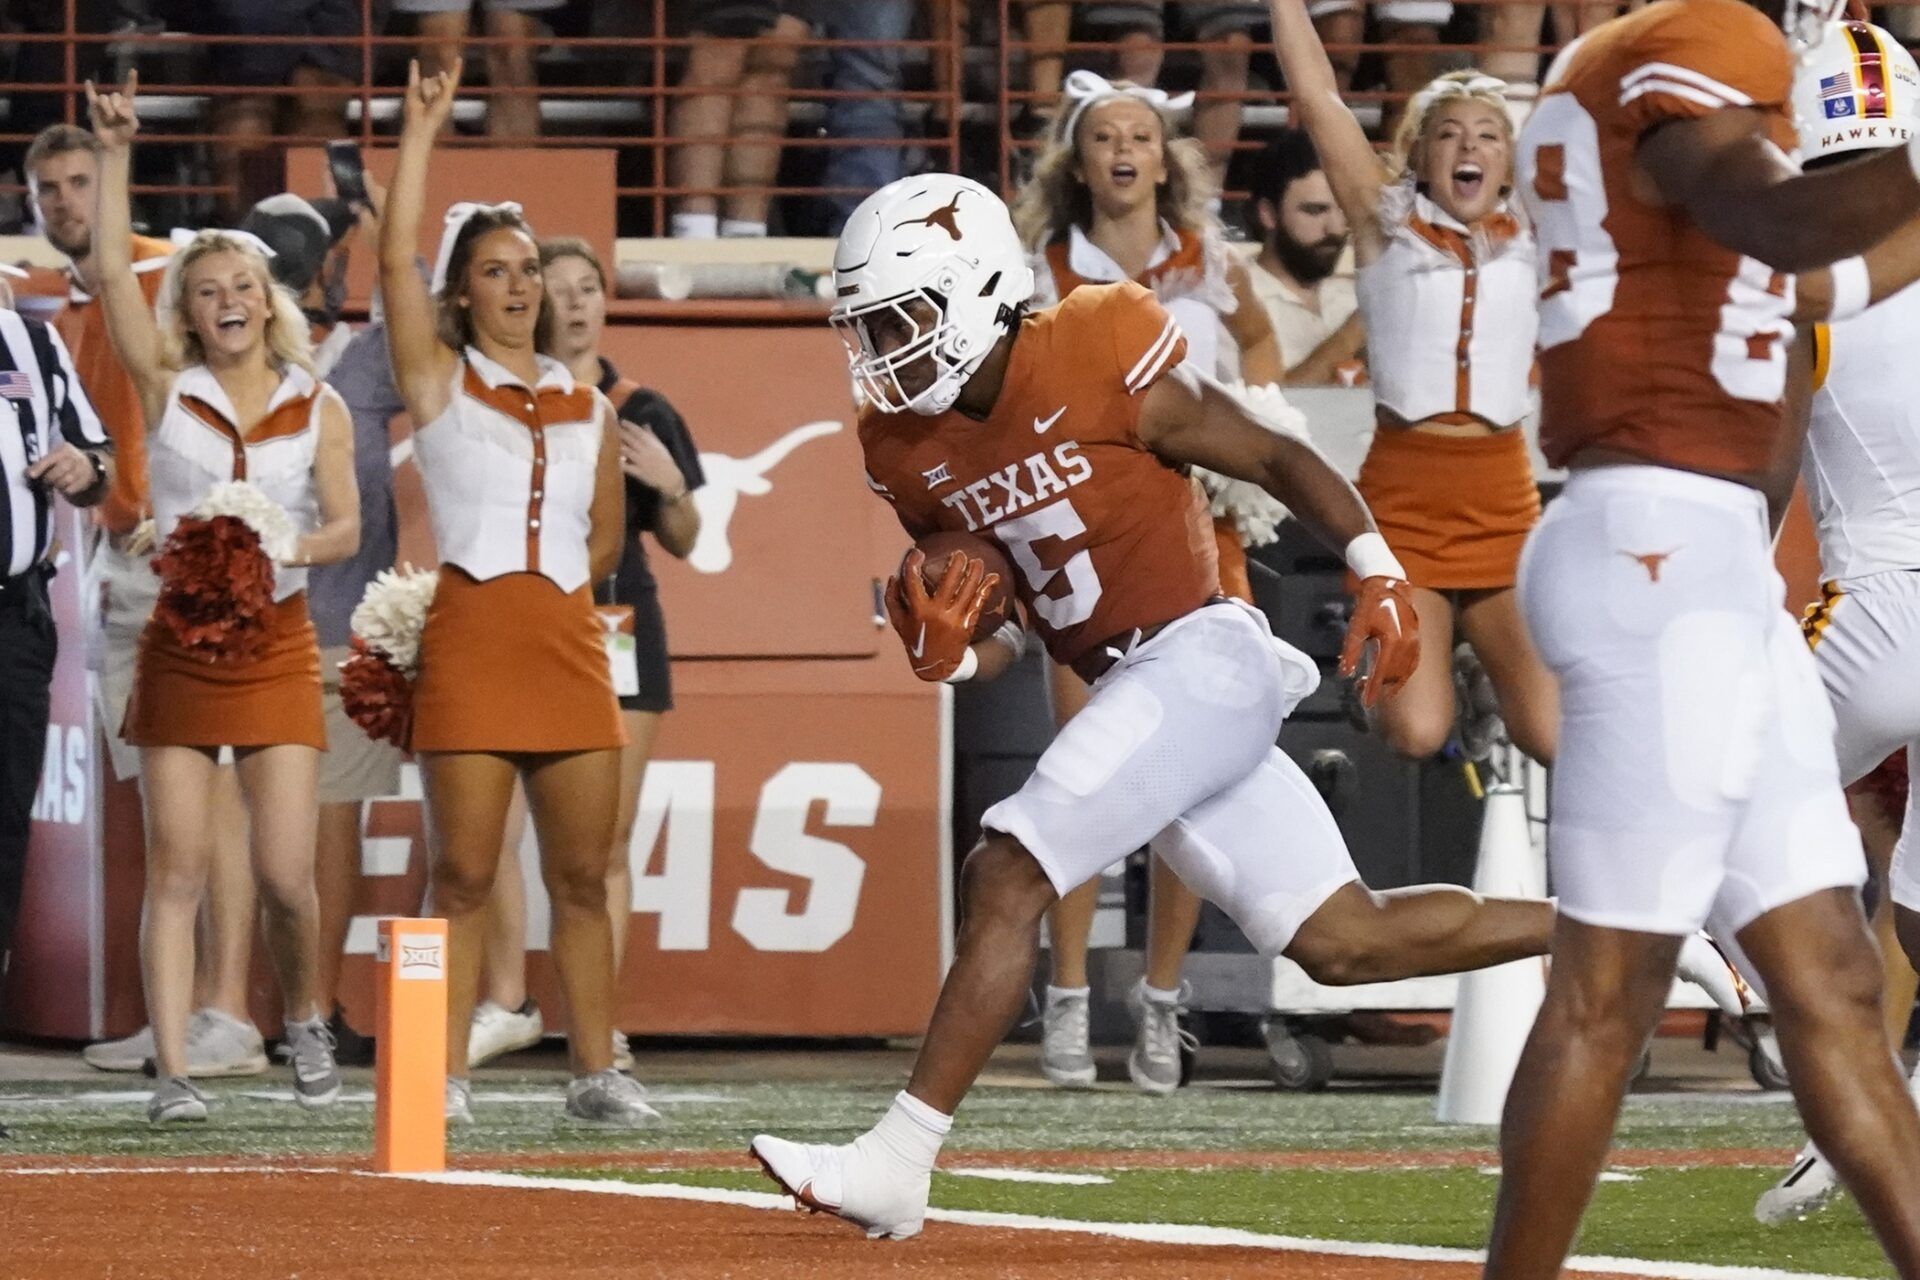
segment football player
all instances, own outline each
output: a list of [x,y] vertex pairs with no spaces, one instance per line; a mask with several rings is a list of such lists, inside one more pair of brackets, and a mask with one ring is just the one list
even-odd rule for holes
[[[909,1083],[877,1126],[847,1146],[803,1145],[763,1135],[751,1147],[765,1168],[800,1204],[847,1218],[875,1236],[908,1237],[922,1229],[931,1170],[954,1111],[1025,1003],[1042,915],[1056,899],[1137,847],[1148,844],[1197,892],[1223,906],[1264,954],[1285,954],[1321,983],[1347,984],[1459,971],[1544,953],[1554,917],[1549,902],[1484,899],[1452,886],[1367,890],[1320,795],[1275,741],[1285,717],[1318,683],[1314,661],[1272,636],[1263,614],[1220,596],[1209,515],[1180,470],[1195,465],[1261,485],[1344,559],[1360,582],[1341,668],[1351,674],[1372,654],[1360,684],[1365,702],[1393,694],[1418,659],[1417,623],[1402,570],[1353,488],[1304,441],[1263,428],[1249,407],[1183,360],[1187,341],[1152,294],[1133,282],[1082,286],[1050,310],[1026,311],[1034,280],[1004,204],[980,184],[935,174],[884,187],[855,212],[836,250],[837,324],[848,341],[854,381],[868,407],[859,428],[870,486],[891,504],[910,536],[962,529],[995,540],[1017,568],[1016,594],[1042,643],[1093,687],[1088,705],[1059,732],[1024,788],[983,815],[983,839],[965,863],[958,947]],[[947,682],[995,678],[1019,656],[1027,634],[1017,621],[981,643],[970,643],[989,585],[979,559],[955,558],[930,590],[915,550],[888,587],[888,610],[920,678]]]
[[1740,947],[1765,982],[1782,1052],[1810,1133],[1833,1160],[1903,1277],[1920,1276],[1920,1124],[1881,1029],[1880,970],[1858,901],[1866,866],[1840,790],[1830,710],[1813,659],[1786,611],[1770,538],[1798,470],[1801,440],[1782,409],[1797,283],[1803,312],[1838,322],[1899,285],[1920,195],[1916,146],[1804,176],[1791,159],[1794,49],[1818,44],[1839,0],[1670,0],[1605,24],[1561,53],[1520,143],[1520,185],[1541,244],[1542,448],[1572,475],[1529,541],[1518,587],[1537,649],[1561,681],[1562,719],[1548,844],[1560,909],[1547,994],[1509,1093],[1502,1131],[1502,1179],[1485,1274],[1503,1280],[1557,1276],[1602,1165],[1626,1082],[1661,1012],[1680,942],[1704,923]]

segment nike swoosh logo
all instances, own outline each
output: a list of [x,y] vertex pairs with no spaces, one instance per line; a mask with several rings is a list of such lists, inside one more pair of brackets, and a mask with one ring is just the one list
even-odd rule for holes
[[1037,434],[1044,434],[1058,421],[1065,411],[1064,405],[1050,416],[1044,419],[1036,417],[1034,421],[1034,429]]
[[924,644],[926,636],[926,625],[923,621],[911,652],[912,657],[917,660],[924,657]]

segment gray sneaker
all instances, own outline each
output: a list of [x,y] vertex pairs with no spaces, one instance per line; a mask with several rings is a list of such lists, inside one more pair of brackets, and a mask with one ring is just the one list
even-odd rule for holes
[[301,1022],[286,1022],[281,1052],[292,1060],[295,1100],[302,1108],[317,1109],[333,1105],[342,1093],[342,1078],[335,1060],[333,1036],[323,1020],[317,1017]]
[[155,1056],[155,1043],[151,1027],[147,1026],[124,1038],[92,1044],[85,1047],[81,1055],[85,1063],[94,1069],[109,1072],[141,1072],[147,1060]]
[[567,1088],[566,1113],[575,1119],[625,1128],[646,1128],[662,1123],[663,1117],[645,1101],[645,1091],[635,1080],[610,1067],[572,1080]]
[[445,1120],[450,1125],[470,1126],[475,1122],[471,1107],[471,1088],[467,1079],[449,1076],[446,1081],[445,1096]]
[[1043,1014],[1043,1033],[1041,1049],[1041,1069],[1046,1079],[1055,1086],[1063,1088],[1087,1088],[1095,1083],[1096,1069],[1090,1050],[1089,1021],[1089,993],[1087,989],[1065,990],[1048,986]]
[[206,1008],[195,1012],[189,1020],[185,1044],[189,1076],[197,1079],[265,1074],[270,1064],[260,1032],[250,1021],[242,1021],[218,1009]]
[[1128,1006],[1136,1021],[1137,1037],[1128,1061],[1129,1076],[1139,1089],[1149,1094],[1161,1096],[1172,1094],[1180,1086],[1182,1073],[1182,1050],[1196,1052],[1199,1040],[1180,1023],[1189,989],[1184,982],[1172,1000],[1150,996],[1143,978],[1129,993]]
[[147,1111],[150,1124],[155,1126],[206,1121],[208,1114],[207,1096],[186,1077],[175,1076],[161,1080],[149,1100]]

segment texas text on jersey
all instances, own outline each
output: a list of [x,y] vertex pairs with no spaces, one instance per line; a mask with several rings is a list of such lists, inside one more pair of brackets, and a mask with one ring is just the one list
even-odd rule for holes
[[868,411],[859,427],[869,480],[891,503],[909,534],[917,538],[939,529],[987,534],[1004,546],[1019,572],[1016,590],[1054,659],[1068,665],[1106,639],[1182,617],[1219,594],[1216,552],[1209,513],[1185,476],[1153,453],[1136,433],[1142,394],[1185,357],[1186,342],[1174,321],[1146,289],[1130,282],[1076,289],[1061,305],[1022,318],[999,399],[984,422],[952,409],[935,416]]

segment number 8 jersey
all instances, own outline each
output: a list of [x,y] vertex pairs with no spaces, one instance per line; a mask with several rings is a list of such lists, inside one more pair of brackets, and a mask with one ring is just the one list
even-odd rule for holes
[[1742,0],[1666,0],[1607,24],[1562,51],[1519,144],[1518,177],[1539,244],[1541,291],[1542,448],[1556,466],[1591,445],[1668,466],[1735,476],[1759,474],[1771,463],[1780,436],[1792,280],[1711,240],[1681,209],[1661,204],[1635,160],[1640,139],[1665,122],[1694,119],[1727,108],[1758,108],[1774,143],[1789,152],[1797,143],[1789,107],[1794,61],[1780,29]]
[[1055,661],[1070,663],[1108,639],[1184,616],[1220,593],[1212,520],[1187,477],[1154,454],[1136,433],[1142,395],[1185,357],[1186,342],[1175,322],[1146,289],[1128,282],[1078,288],[1060,305],[1025,316],[1017,330],[999,399],[983,422],[953,410],[935,416],[867,411],[859,430],[869,485],[892,504],[903,526],[915,539],[937,530],[969,531],[998,541],[1017,570],[1016,591]]

